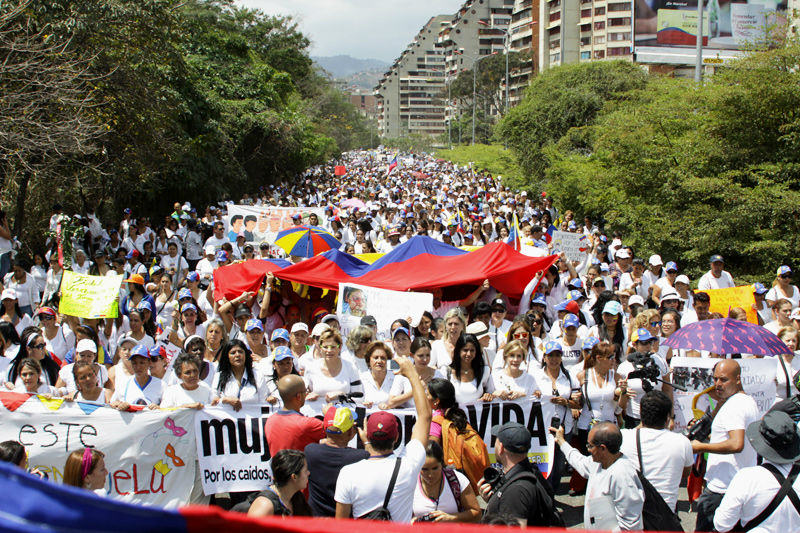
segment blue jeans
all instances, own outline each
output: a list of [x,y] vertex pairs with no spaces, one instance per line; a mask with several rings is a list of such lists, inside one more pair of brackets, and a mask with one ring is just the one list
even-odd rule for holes
[[7,253],[0,254],[0,280],[2,280],[5,276],[11,269],[11,251],[5,252]]

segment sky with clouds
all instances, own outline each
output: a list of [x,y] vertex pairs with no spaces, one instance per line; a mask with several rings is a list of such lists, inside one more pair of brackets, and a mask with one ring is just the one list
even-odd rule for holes
[[390,62],[396,58],[430,18],[440,14],[454,14],[462,4],[464,0],[237,0],[237,4],[251,8],[256,8],[272,15],[292,15],[299,23],[299,28],[312,40],[311,55],[319,56],[348,55],[359,58],[372,58]]

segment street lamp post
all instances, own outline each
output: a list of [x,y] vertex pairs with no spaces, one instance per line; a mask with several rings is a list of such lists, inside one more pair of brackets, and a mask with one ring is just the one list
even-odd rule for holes
[[696,52],[695,65],[694,80],[698,83],[702,81],[702,44],[703,30],[702,26],[703,18],[703,0],[697,0],[697,11],[698,23],[696,43]]
[[472,134],[471,145],[474,145],[475,138],[476,120],[476,74],[479,67],[479,62],[484,59],[492,56],[497,54],[494,52],[490,54],[482,57],[477,58],[474,62],[473,69],[473,98],[472,121]]

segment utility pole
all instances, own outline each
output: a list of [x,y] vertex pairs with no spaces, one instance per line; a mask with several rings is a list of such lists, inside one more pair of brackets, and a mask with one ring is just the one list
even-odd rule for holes
[[697,0],[698,5],[697,7],[698,29],[697,27],[696,50],[694,81],[699,84],[702,80],[702,57],[703,17],[703,0]]

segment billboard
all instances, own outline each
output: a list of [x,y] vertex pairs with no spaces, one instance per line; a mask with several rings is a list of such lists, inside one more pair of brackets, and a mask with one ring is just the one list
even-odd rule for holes
[[[775,0],[743,0],[735,2],[728,0],[704,0],[702,28],[703,62],[707,64],[722,63],[726,60],[741,56],[743,51],[763,46],[784,27],[787,21],[786,0],[779,2]],[[694,64],[696,42],[698,30],[697,0],[634,0],[634,50],[637,61],[647,63]]]

